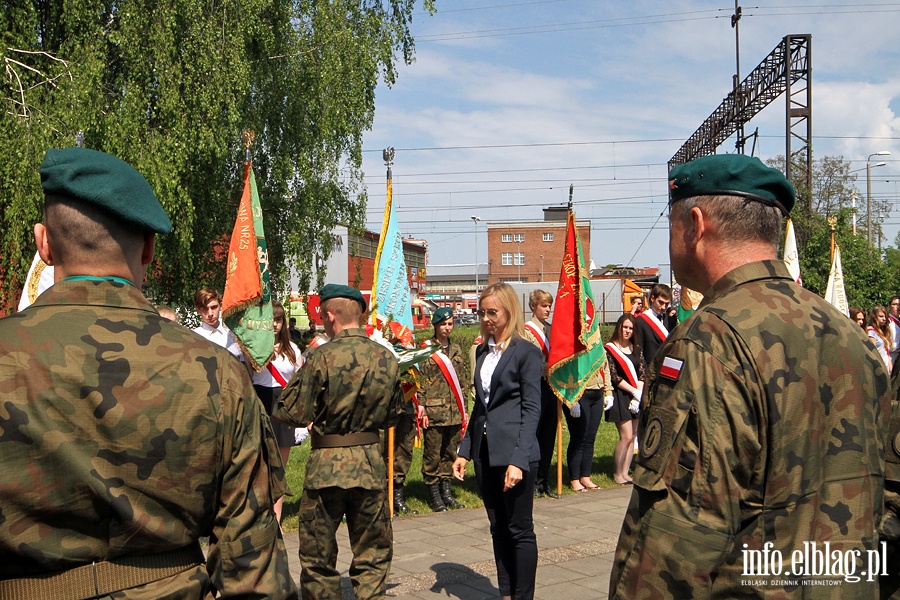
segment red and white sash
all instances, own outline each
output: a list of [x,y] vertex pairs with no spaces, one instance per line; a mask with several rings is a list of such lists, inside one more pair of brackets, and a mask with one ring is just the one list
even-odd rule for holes
[[530,321],[525,323],[525,328],[535,337],[542,352],[545,358],[549,357],[549,342],[544,332],[542,327],[538,327]]
[[643,319],[651,328],[657,336],[663,341],[667,339],[669,332],[655,316],[651,316],[647,313],[651,311],[645,311],[636,316],[637,319]]
[[271,361],[267,365],[267,369],[272,376],[282,389],[287,388],[288,382],[278,370]]
[[309,343],[301,356],[301,367],[306,361],[306,357],[309,352],[313,349],[318,347],[328,342],[330,340],[323,335],[317,334]]
[[462,390],[454,367],[450,359],[444,354],[442,350],[439,350],[430,356],[434,362],[435,362],[448,384],[455,399],[462,418],[462,433],[464,434],[466,429],[468,420]]
[[628,357],[619,347],[612,343],[606,343],[605,348],[608,353],[617,363],[631,386],[637,388],[639,384],[638,375],[631,360]]

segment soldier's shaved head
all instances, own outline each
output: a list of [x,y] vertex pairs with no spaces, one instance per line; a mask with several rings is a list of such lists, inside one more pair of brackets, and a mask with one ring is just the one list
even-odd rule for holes
[[336,322],[343,328],[352,328],[359,327],[362,316],[362,312],[360,304],[353,299],[341,297],[330,298],[321,304],[321,313],[329,313],[333,314]]
[[68,268],[89,267],[95,268],[112,263],[129,263],[140,256],[147,235],[153,235],[141,231],[94,205],[57,195],[47,195],[45,201],[44,224],[48,232],[48,241],[55,262],[65,264]]

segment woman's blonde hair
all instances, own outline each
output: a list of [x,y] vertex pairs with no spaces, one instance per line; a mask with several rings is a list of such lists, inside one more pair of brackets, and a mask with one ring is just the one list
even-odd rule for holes
[[[525,338],[524,323],[521,304],[515,291],[508,283],[499,283],[488,286],[483,290],[479,299],[479,308],[484,299],[493,295],[507,315],[508,322],[499,339],[495,338],[495,342],[502,350],[506,347],[509,340],[514,336]],[[484,344],[488,343],[490,336],[486,330],[483,319],[481,323],[481,336]]]

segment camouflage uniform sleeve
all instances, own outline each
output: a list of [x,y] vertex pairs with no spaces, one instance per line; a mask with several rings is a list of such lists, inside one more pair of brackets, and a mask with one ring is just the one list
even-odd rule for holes
[[271,429],[261,404],[254,394],[250,378],[236,362],[230,361],[222,380],[221,397],[223,429],[220,487],[207,560],[207,568],[211,582],[218,592],[218,598],[298,598],[298,593],[288,568],[287,555],[280,529],[273,510],[274,500],[286,490],[283,467]]
[[327,373],[324,368],[323,354],[314,350],[308,355],[305,363],[284,389],[281,394],[273,413],[273,417],[295,427],[306,427],[315,420],[316,403],[327,379]]
[[399,376],[397,376],[393,389],[389,405],[387,417],[384,427],[385,430],[391,427],[395,427],[399,423],[404,411],[405,400]]
[[454,367],[457,373],[458,379],[465,398],[466,393],[473,385],[473,379],[471,375],[469,366],[464,356],[461,348],[457,346],[453,358]]
[[885,476],[883,502],[885,507],[878,527],[879,540],[887,545],[888,567],[888,575],[880,578],[881,598],[892,598],[900,596],[900,371],[896,371],[892,379],[892,395],[889,431],[885,441]]
[[[728,366],[742,353],[737,344],[710,349],[683,338],[667,346],[665,355],[684,362],[675,380],[655,374],[664,354],[660,352],[651,371],[653,385],[645,399],[640,421],[641,441],[634,477],[635,489],[623,524],[610,581],[610,598],[637,597],[639,590],[676,591],[675,597],[691,597],[697,585],[707,582],[725,567],[726,555],[734,549],[736,533],[741,529],[742,509],[762,506],[760,466],[765,464],[763,433],[765,429],[761,391],[742,379],[741,373]],[[718,341],[728,337],[726,330],[709,336]],[[736,361],[748,366],[750,357],[742,355]],[[691,560],[682,559],[689,552]]]

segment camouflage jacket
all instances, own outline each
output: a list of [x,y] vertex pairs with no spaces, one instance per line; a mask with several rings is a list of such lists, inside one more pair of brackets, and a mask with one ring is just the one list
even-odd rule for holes
[[[857,576],[866,569],[866,551],[876,549],[876,525],[881,513],[884,462],[882,450],[889,418],[888,374],[862,330],[821,298],[795,285],[781,260],[747,264],[726,274],[708,291],[700,308],[673,331],[651,365],[640,423],[640,443],[632,497],[619,540],[610,582],[610,598],[669,597],[681,598],[790,597],[877,598],[877,580],[867,576],[835,587],[808,583],[822,578],[822,560],[815,566],[803,550],[825,550],[862,553],[853,565]],[[761,576],[762,548],[771,542],[767,557],[782,557],[781,572],[770,578]]]
[[[274,417],[298,427],[313,423],[311,434],[343,434],[359,432],[377,432],[396,424],[402,411],[403,398],[398,376],[399,362],[389,350],[367,338],[363,329],[356,328],[341,331],[330,342],[310,351],[303,367],[282,392]],[[311,490],[332,487],[380,490],[386,487],[388,473],[378,443],[361,446],[312,449],[308,460],[304,487]]]
[[135,286],[105,281],[61,281],[43,293],[31,307],[0,322],[0,580],[53,572],[128,555],[151,555],[193,544],[202,536],[210,536],[207,564],[160,581],[115,594],[127,598],[193,597],[297,598],[281,534],[271,506],[285,491],[284,472],[271,429],[245,370],[229,353],[183,327],[160,317]]
[[[423,383],[422,388],[418,394],[418,402],[425,407],[430,426],[460,425],[462,420],[457,401],[445,376],[433,358],[429,359],[419,364],[422,373]],[[462,399],[465,404],[467,397],[467,391],[470,386],[470,378],[465,358],[460,347],[451,341],[447,351],[440,350],[450,359],[456,373],[462,392]],[[438,344],[437,339],[432,339],[431,343]],[[464,409],[468,412],[468,407],[464,405]]]

